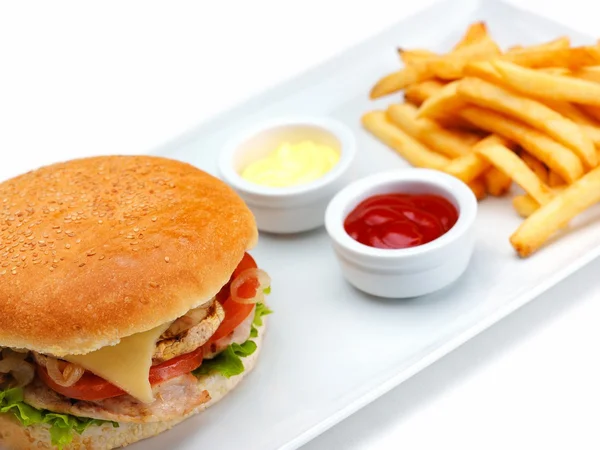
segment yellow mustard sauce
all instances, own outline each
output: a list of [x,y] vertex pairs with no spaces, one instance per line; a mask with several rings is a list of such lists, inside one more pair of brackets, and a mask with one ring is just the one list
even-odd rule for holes
[[322,177],[336,165],[340,157],[339,153],[333,148],[325,145],[317,144],[311,141],[303,141],[295,144],[283,143],[266,157],[253,162],[243,170],[241,176],[246,180],[256,184],[273,187],[288,187],[308,183]]

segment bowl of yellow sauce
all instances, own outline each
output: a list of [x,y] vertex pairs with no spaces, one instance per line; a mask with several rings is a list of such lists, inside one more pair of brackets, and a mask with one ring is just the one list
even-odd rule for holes
[[353,133],[342,123],[330,118],[308,118],[304,117],[272,120],[241,132],[225,146],[220,156],[219,169],[221,178],[235,189],[254,213],[259,230],[276,233],[294,233],[311,230],[323,226],[325,210],[332,197],[350,181],[352,164],[357,149]]

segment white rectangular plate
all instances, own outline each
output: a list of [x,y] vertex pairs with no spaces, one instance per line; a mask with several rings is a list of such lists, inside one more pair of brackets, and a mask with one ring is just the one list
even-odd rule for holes
[[[454,285],[434,295],[410,300],[385,300],[368,297],[350,287],[342,278],[324,230],[284,237],[263,234],[253,254],[273,278],[273,290],[269,300],[275,313],[270,317],[264,347],[256,369],[225,400],[169,432],[137,445],[136,449],[197,448],[293,449],[299,446],[395,386],[555,284],[597,256],[600,251],[600,233],[592,226],[581,224],[577,232],[564,237],[525,261],[517,258],[507,239],[520,223],[507,198],[482,201],[476,227],[478,242],[468,272]],[[355,168],[357,177],[389,168],[407,166],[399,156],[362,130],[359,117],[367,110],[385,106],[399,97],[371,102],[367,92],[379,77],[400,67],[395,52],[397,45],[447,50],[459,37],[470,22],[484,19],[501,45],[537,43],[568,34],[576,44],[594,40],[500,2],[463,0],[443,3],[413,17],[339,57],[199,127],[177,141],[159,150],[159,154],[186,161],[216,174],[216,158],[226,139],[255,120],[286,114],[307,113],[335,117],[354,129],[360,149]]]

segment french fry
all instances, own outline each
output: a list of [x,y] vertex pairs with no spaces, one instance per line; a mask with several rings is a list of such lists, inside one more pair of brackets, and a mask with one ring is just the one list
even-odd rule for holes
[[552,192],[518,156],[514,152],[502,145],[490,145],[478,149],[477,152],[485,158],[499,170],[510,177],[534,199],[540,204],[544,204],[549,202],[553,196]]
[[425,117],[430,118],[447,117],[449,113],[451,113],[463,107],[466,103],[457,95],[457,87],[461,80],[457,80],[446,85],[440,90],[429,98],[421,105],[416,117],[423,118]]
[[560,67],[548,67],[544,68],[540,68],[536,70],[546,73],[557,75],[570,75],[571,71],[568,69]]
[[599,106],[587,105],[583,104],[579,106],[586,114],[590,116],[597,121],[600,121],[600,108]]
[[568,102],[556,101],[544,101],[547,105],[562,115],[568,118],[579,125],[584,133],[589,137],[596,147],[600,147],[600,123],[599,123],[576,106]]
[[441,169],[450,163],[449,159],[430,150],[388,121],[385,111],[372,111],[363,115],[362,119],[362,123],[365,128],[375,136],[387,145],[392,148],[412,165],[418,167]]
[[431,51],[424,49],[414,49],[410,50],[399,48],[397,50],[401,60],[406,66],[416,64],[427,62],[431,59],[440,56],[435,53]]
[[551,100],[542,100],[546,105],[560,114],[568,118],[579,125],[600,126],[600,125],[596,120],[589,116],[584,112],[576,106],[571,103],[563,101]]
[[510,176],[496,168],[497,167],[492,166],[485,172],[483,176],[487,192],[493,196],[502,196],[506,194],[509,190],[511,186],[512,182],[512,178]]
[[582,47],[545,49],[536,51],[532,51],[524,49],[519,51],[509,52],[503,55],[499,58],[505,61],[509,61],[520,66],[532,68],[544,68],[555,67],[573,69],[600,64],[600,47],[596,46],[586,46]]
[[454,51],[458,50],[465,47],[475,44],[477,42],[489,37],[489,35],[486,23],[482,21],[471,23],[464,34],[457,44],[453,48]]
[[509,140],[516,142],[525,150],[532,154],[570,183],[579,178],[583,173],[583,167],[581,161],[572,151],[540,132],[522,123],[487,109],[475,106],[468,106],[459,112],[460,116],[474,125],[487,131],[498,134]]
[[502,145],[506,145],[507,141],[495,135],[491,135],[483,139],[477,144],[473,148],[472,152],[464,156],[452,160],[443,170],[447,173],[452,175],[466,183],[468,183],[480,177],[484,172],[490,168],[491,164],[478,154],[478,149],[490,145],[494,145],[498,144]]
[[521,217],[526,218],[533,214],[541,206],[530,196],[526,194],[515,196],[512,201],[513,206],[517,212]]
[[502,78],[501,74],[497,71],[490,61],[474,61],[476,62],[471,62],[466,65],[463,72],[463,76],[476,77],[497,84],[502,82]]
[[408,104],[391,104],[387,111],[388,119],[393,123],[415,139],[421,142],[429,148],[448,157],[453,158],[467,154],[471,152],[471,146],[464,141],[460,134],[466,135],[466,132],[451,131],[442,127],[432,120],[425,118],[416,118],[417,109],[413,106]]
[[500,55],[501,51],[495,42],[491,38],[487,37],[472,44],[461,48],[438,59],[434,59],[427,63],[428,69],[436,76],[443,79],[452,80],[459,78],[463,75],[463,71],[466,64],[472,61],[480,60],[495,56]]
[[520,157],[523,161],[535,174],[544,184],[548,184],[549,175],[548,170],[544,164],[535,157],[530,154],[526,152],[521,152]]
[[511,47],[506,54],[515,53],[532,53],[549,50],[561,49],[570,47],[570,38],[567,36],[562,36],[557,38],[550,41],[538,44],[527,46],[521,46],[519,45]]
[[406,101],[415,105],[419,106],[429,98],[436,94],[444,87],[444,83],[438,80],[428,80],[418,83],[416,83],[406,87],[404,91],[404,97]]
[[527,257],[539,249],[551,236],[579,214],[600,201],[600,167],[597,167],[583,176],[554,197],[550,202],[540,208],[527,218],[510,238],[510,242],[521,257]]
[[[584,132],[592,141],[596,147],[596,148],[600,147],[600,128],[588,125],[581,125],[582,128]],[[600,161],[600,156],[599,159]]]
[[600,66],[592,66],[588,67],[583,67],[571,74],[574,77],[585,80],[597,83],[600,83]]
[[490,164],[482,158],[477,153],[472,153],[453,160],[443,169],[448,174],[452,175],[466,183],[470,182],[482,175],[485,171],[489,169]]
[[549,171],[548,182],[548,186],[554,188],[565,185],[566,184],[564,180],[557,173],[553,171]]
[[375,99],[399,91],[412,84],[428,80],[436,77],[444,79],[452,79],[459,78],[462,74],[464,66],[470,61],[482,59],[495,55],[499,55],[501,52],[497,44],[489,37],[473,44],[466,46],[447,54],[436,57],[432,57],[422,62],[410,65],[401,70],[392,73],[385,76],[377,82],[370,92],[370,98]]
[[566,76],[554,75],[537,71],[532,69],[524,68],[510,62],[496,60],[490,62],[501,75],[503,85],[529,96],[533,96],[544,99],[570,101],[587,105],[593,105],[600,106],[600,84],[595,83]]
[[[482,140],[486,136],[479,132],[471,131],[467,131],[464,129],[458,129],[450,127],[446,127],[447,130],[451,132],[466,145],[468,145],[471,151],[473,146]],[[466,124],[468,123],[464,122]]]
[[409,85],[433,78],[433,73],[429,69],[427,63],[422,63],[409,66],[401,70],[392,73],[384,77],[377,82],[375,86],[370,90],[370,99],[376,99],[392,93],[398,92]]
[[478,201],[482,200],[487,197],[487,192],[485,183],[483,179],[479,178],[474,180],[473,180],[467,184],[474,194],[476,198]]
[[593,143],[577,124],[562,116],[542,103],[517,94],[477,78],[468,77],[461,80],[457,86],[458,95],[473,104],[494,110],[518,119],[531,126],[547,134],[572,150],[584,163],[587,168],[594,168],[597,164],[596,150]]

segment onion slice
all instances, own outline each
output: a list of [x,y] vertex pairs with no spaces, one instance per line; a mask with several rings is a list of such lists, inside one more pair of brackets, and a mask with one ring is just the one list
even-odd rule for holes
[[[264,291],[271,286],[271,278],[264,270],[256,268],[250,268],[241,272],[232,282],[230,287],[231,299],[236,302],[244,304],[255,304],[262,301],[264,298]],[[258,286],[255,294],[253,297],[247,298],[240,295],[240,289],[243,285],[251,280],[255,282],[258,281]]]
[[2,359],[0,359],[0,374],[9,374],[13,377],[17,384],[12,387],[22,387],[28,385],[33,381],[35,374],[34,366],[25,360],[27,353],[18,353],[6,348],[2,350]]
[[53,381],[60,386],[65,387],[69,387],[74,385],[81,379],[85,372],[85,369],[78,365],[58,360],[54,358],[42,355],[36,354],[35,358],[38,363],[46,368],[48,374]]

